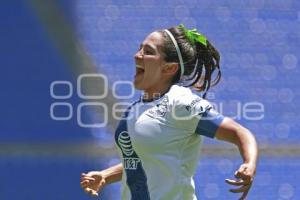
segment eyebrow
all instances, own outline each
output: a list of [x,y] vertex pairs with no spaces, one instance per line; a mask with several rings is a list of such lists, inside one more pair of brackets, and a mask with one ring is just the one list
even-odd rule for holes
[[141,43],[140,46],[140,47],[144,46],[149,48],[153,50],[156,50],[156,47],[152,46],[153,45],[145,44]]

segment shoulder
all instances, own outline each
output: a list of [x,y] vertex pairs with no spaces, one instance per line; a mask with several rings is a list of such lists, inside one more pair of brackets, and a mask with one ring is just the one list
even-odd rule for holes
[[175,85],[173,85],[168,93],[169,98],[175,108],[178,109],[184,108],[185,110],[190,111],[194,110],[196,108],[198,112],[202,110],[204,111],[211,108],[213,106],[208,101],[202,98],[196,94],[189,88],[181,86]]
[[185,87],[176,85],[175,85],[171,86],[171,87],[168,93],[168,94],[171,98],[178,99],[183,97],[187,97],[193,95],[193,94],[190,88]]

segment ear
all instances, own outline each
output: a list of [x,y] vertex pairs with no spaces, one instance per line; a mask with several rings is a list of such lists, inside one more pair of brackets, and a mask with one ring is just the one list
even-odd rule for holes
[[165,64],[165,65],[162,70],[162,73],[166,75],[171,75],[171,76],[175,75],[178,70],[179,70],[179,66],[178,63],[169,63]]

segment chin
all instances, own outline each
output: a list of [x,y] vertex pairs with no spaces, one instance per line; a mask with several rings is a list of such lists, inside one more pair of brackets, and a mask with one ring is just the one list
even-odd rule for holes
[[142,88],[141,84],[136,83],[135,81],[134,84],[134,88],[138,90],[143,90],[143,86]]
[[146,90],[147,88],[148,83],[147,85],[144,80],[135,80],[133,83],[135,89],[140,90]]

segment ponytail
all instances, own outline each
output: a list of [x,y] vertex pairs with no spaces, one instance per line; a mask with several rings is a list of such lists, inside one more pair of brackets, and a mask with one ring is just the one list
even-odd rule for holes
[[[172,84],[179,83],[186,87],[194,87],[198,91],[203,93],[202,97],[205,98],[208,90],[219,82],[221,77],[220,62],[220,54],[216,49],[206,38],[206,37],[199,33],[196,29],[188,30],[181,23],[181,25],[170,28],[168,30],[172,35],[176,41],[178,45],[182,57],[184,68],[184,72],[182,75],[180,69],[173,78]],[[180,63],[178,57],[178,53],[174,47],[174,44],[165,30],[159,31],[165,40],[163,48],[162,48],[166,56],[165,58],[166,62],[175,62]],[[213,74],[217,69],[217,74],[215,78],[212,79]]]
[[[206,46],[205,46],[201,44],[197,44],[196,46],[197,54],[197,58],[200,62],[197,67],[197,71],[199,72],[195,80],[190,86],[192,86],[198,91],[204,91],[203,98],[205,98],[208,90],[212,87],[218,84],[221,78],[220,61],[220,55],[218,51],[211,44],[208,40]],[[213,74],[217,69],[217,73],[216,78],[212,79]]]

